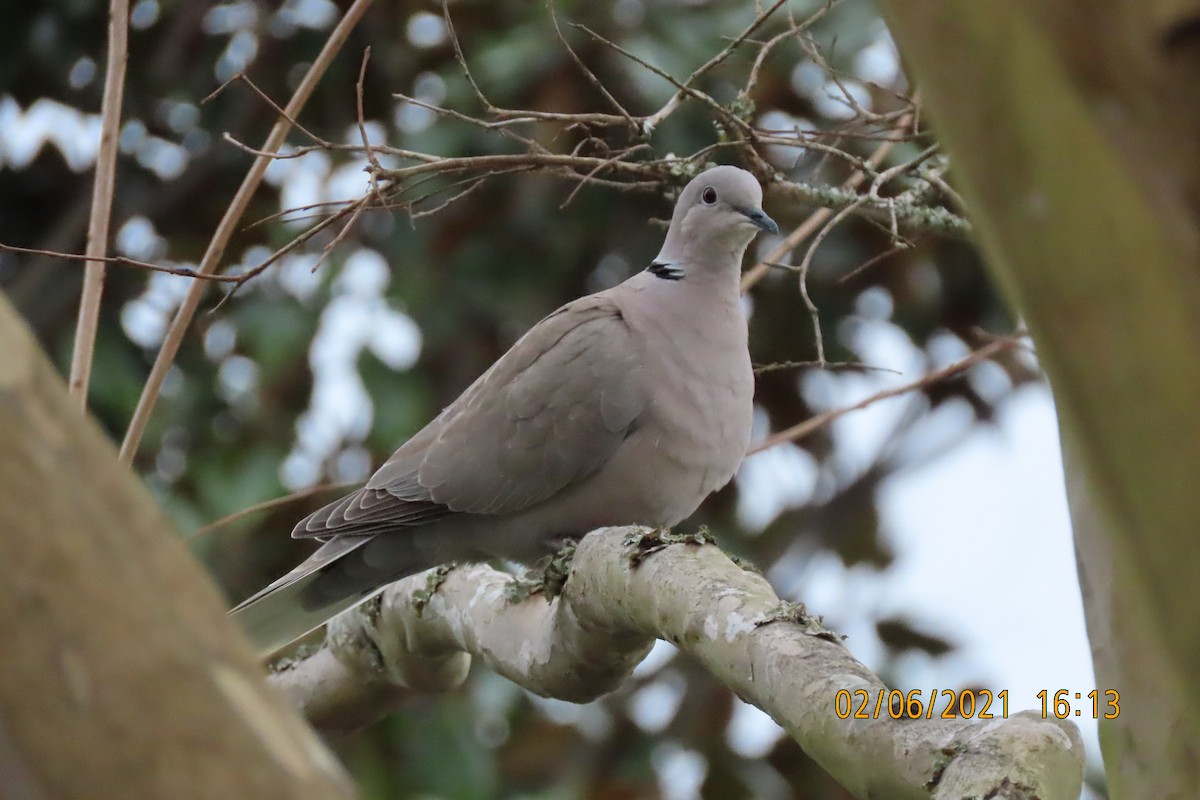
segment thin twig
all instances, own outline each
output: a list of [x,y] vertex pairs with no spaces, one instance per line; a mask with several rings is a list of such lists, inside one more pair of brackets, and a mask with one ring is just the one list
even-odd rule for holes
[[873,256],[860,265],[836,280],[835,284],[842,284],[853,278],[884,260],[898,253],[912,248],[913,245],[907,241],[899,241],[888,249]]
[[782,443],[797,441],[828,425],[845,414],[862,409],[883,400],[918,390],[955,376],[976,364],[989,359],[1002,352],[1022,345],[1019,335],[997,339],[979,348],[964,358],[943,368],[929,373],[914,381],[879,392],[851,405],[829,410],[770,436],[749,448],[747,457]]
[[619,113],[627,122],[631,130],[638,131],[639,127],[627,110],[608,90],[587,65],[583,61],[569,44],[563,34],[555,11],[553,1],[548,6],[551,18],[557,37],[583,75]]
[[789,11],[789,21],[792,23],[789,28],[760,45],[760,49],[751,67],[744,91],[748,96],[757,83],[758,77],[767,57],[774,48],[784,40],[798,36],[818,21],[839,4],[840,0],[829,0],[802,22],[797,24]]
[[353,198],[333,201],[322,201],[290,208],[268,214],[259,219],[245,225],[242,230],[247,231],[274,222],[279,221],[287,223],[301,221],[319,216],[318,214],[311,214],[301,215],[296,212],[309,211],[334,207],[341,207],[353,202]]
[[[469,195],[484,184],[486,177],[481,177],[471,180],[457,182],[451,187],[446,187],[430,192],[404,204],[409,213],[410,221],[433,215],[440,212]],[[459,191],[435,206],[417,211],[413,211],[417,203],[421,202],[454,187],[464,184],[467,184],[466,188]]]
[[446,3],[443,3],[443,12],[447,27],[448,37],[452,45],[456,60],[465,78],[489,116],[493,117],[494,121],[490,123],[453,112],[447,113],[458,114],[461,119],[484,127],[501,128],[508,125],[536,120],[549,121],[581,122],[588,124],[611,126],[627,124],[625,118],[615,114],[597,113],[572,113],[530,110],[512,110],[495,106],[483,92],[476,81],[466,61],[464,53]]
[[224,527],[240,519],[253,514],[287,505],[304,500],[321,493],[344,490],[358,484],[351,482],[349,483],[333,483],[321,484],[286,495],[252,505],[200,527],[192,533],[190,537],[198,537]]
[[952,187],[948,184],[942,176],[940,170],[929,169],[926,165],[918,170],[918,176],[930,183],[949,197],[957,207],[960,212],[964,210],[968,207],[960,194]]
[[316,135],[300,123],[290,114],[282,108],[265,92],[256,85],[253,80],[243,73],[239,72],[230,78],[202,101],[202,104],[224,92],[226,88],[236,82],[244,83],[280,117],[284,119],[295,128],[307,136],[320,148],[331,148],[332,143]]
[[319,267],[332,253],[335,249],[350,233],[362,212],[371,202],[379,197],[378,176],[382,170],[368,137],[365,126],[363,97],[366,71],[369,63],[371,48],[365,47],[356,88],[356,101],[357,125],[369,165],[367,169],[370,188],[368,194],[348,206],[353,209],[347,221],[333,238],[324,246],[320,255],[309,271],[315,273]]
[[464,53],[450,14],[448,0],[443,0],[442,6],[444,19],[446,23],[448,35],[452,45],[456,59],[467,81],[484,107],[489,111],[497,110],[484,93],[475,80],[466,61]]
[[648,144],[642,143],[617,153],[604,163],[598,165],[582,176],[579,181],[559,207],[561,209],[566,208],[572,201],[581,189],[585,185],[600,172],[608,167],[614,162],[626,158],[633,153],[645,149],[650,149]]
[[[750,129],[749,123],[739,118],[707,94],[696,89],[685,82],[679,81],[669,73],[645,60],[583,24],[573,23],[572,26],[586,33],[597,41],[645,68],[649,71],[665,80],[675,87],[678,95],[689,96],[698,100],[706,105],[721,119],[731,127],[746,130]],[[654,126],[672,112],[678,105],[678,101],[673,105],[669,100],[667,105],[650,117],[642,119],[642,131],[647,134],[652,131]],[[728,54],[724,52],[717,57],[723,58]]]
[[72,262],[89,262],[96,261],[107,265],[122,266],[216,282],[236,283],[242,279],[238,276],[212,275],[200,275],[192,267],[175,267],[136,260],[121,256],[92,256],[60,252],[36,248],[28,248],[0,243],[0,250],[4,251],[62,259]]
[[[516,167],[563,168],[584,174],[598,167],[629,177],[658,182],[670,175],[668,162],[629,162],[600,157],[552,153],[516,153],[475,156],[451,157],[431,157],[432,160],[408,167],[381,170],[380,177],[399,183],[416,175],[435,173],[479,172]],[[377,151],[389,154],[404,155],[412,152],[396,148],[380,146]]]
[[[393,93],[393,96],[406,102],[433,112],[439,116],[463,122],[483,130],[492,131],[500,131],[515,125],[537,121],[558,121],[574,123],[579,121],[577,117],[582,116],[590,118],[590,114],[579,115],[562,112],[532,112],[525,116],[504,116],[490,121],[471,116],[458,111],[424,101],[403,93]],[[517,140],[531,145],[532,140],[517,135]]]
[[939,151],[940,144],[934,143],[910,160],[893,166],[876,174],[867,193],[870,197],[878,199],[880,190],[885,184],[901,174],[913,170]]
[[[201,299],[205,284],[196,281],[191,287],[168,329],[125,435],[120,454],[123,463],[132,463],[167,373],[172,364]],[[290,120],[297,116],[352,29],[371,4],[371,0],[355,0],[331,34],[284,109],[287,116],[277,120],[264,143],[263,150],[272,153],[278,150],[292,126]],[[205,275],[215,273],[226,246],[260,183],[271,160],[269,156],[259,156],[255,160],[217,227],[197,271]]]
[[886,372],[899,375],[900,371],[889,368],[867,364],[855,361],[835,362],[822,362],[814,360],[805,360],[801,361],[793,361],[773,362],[765,364],[753,364],[753,374],[766,374],[778,371],[818,367],[829,370],[856,370]]
[[697,96],[718,108],[722,108],[706,95],[691,89],[694,82],[727,59],[730,54],[745,41],[780,7],[785,4],[787,0],[777,0],[769,8],[758,14],[748,27],[736,37],[721,51],[698,68],[681,84],[676,82],[667,74],[625,51],[586,28],[585,31],[660,75],[676,84],[677,90],[661,109],[648,117],[641,119],[643,132],[649,133],[671,114],[688,95]]
[[372,175],[376,175],[381,168],[372,148],[365,126],[364,107],[364,94],[365,78],[371,54],[371,47],[367,46],[364,50],[358,78],[356,85],[356,122],[365,153],[372,170]]
[[[217,311],[229,301],[243,284],[256,277],[285,255],[311,239],[319,233],[347,215],[354,213],[369,200],[369,195],[350,202],[343,207],[332,213],[297,236],[255,266],[235,276],[234,284],[230,291],[223,297],[213,310]],[[328,247],[312,266],[311,271],[315,273],[328,253]]]
[[807,251],[799,267],[799,277],[798,281],[800,294],[811,317],[818,360],[822,366],[826,363],[823,339],[818,310],[809,293],[807,282],[811,262],[818,247],[835,227],[868,198],[864,196],[854,203],[844,208],[831,218],[816,236]]
[[[780,262],[796,247],[816,231],[835,212],[826,208],[820,208],[812,213],[759,263],[745,273],[742,280],[741,288],[744,293],[754,286],[769,270],[769,262]],[[873,170],[887,158],[898,140],[884,140],[866,160]],[[842,185],[841,189],[851,191],[855,190],[866,180],[867,172],[861,169],[855,171]],[[903,131],[914,123],[918,99],[914,95],[912,108],[902,117],[896,126],[897,130]]]
[[[761,145],[774,145],[819,153],[846,161],[853,169],[863,169],[866,163],[862,158],[835,145],[828,145],[815,140],[810,137],[805,137],[798,127],[784,133],[795,134],[791,136],[778,135],[779,132],[754,129],[755,141]],[[798,159],[803,158],[806,153],[801,153]]]
[[69,381],[69,392],[81,408],[86,408],[106,265],[103,259],[107,252],[113,198],[122,102],[128,53],[129,0],[110,0],[106,71],[101,110],[101,128],[85,253],[88,255],[77,322]]

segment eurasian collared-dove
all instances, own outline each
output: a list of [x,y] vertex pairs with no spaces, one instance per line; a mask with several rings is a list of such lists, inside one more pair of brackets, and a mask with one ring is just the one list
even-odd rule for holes
[[730,480],[745,454],[751,429],[753,378],[747,347],[747,325],[739,303],[740,266],[744,252],[759,229],[777,233],[777,226],[761,209],[762,188],[747,171],[723,165],[699,174],[681,192],[661,251],[649,268],[612,288],[568,303],[538,323],[456,400],[404,445],[358,490],[302,519],[291,535],[324,543],[307,561],[237,607],[233,613],[262,653],[275,651],[403,576],[446,562],[496,557],[528,562],[547,552],[547,543],[611,525],[673,526],[692,514],[704,498]]

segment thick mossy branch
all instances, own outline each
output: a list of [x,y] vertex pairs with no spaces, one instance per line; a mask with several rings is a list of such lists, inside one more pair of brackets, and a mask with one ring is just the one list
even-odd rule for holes
[[[369,723],[403,702],[406,689],[448,690],[465,679],[470,654],[527,689],[543,695],[582,703],[620,686],[658,637],[674,643],[742,698],[765,710],[846,788],[859,797],[912,798],[982,796],[1016,785],[1035,787],[1042,800],[1078,800],[1084,752],[1076,726],[1026,713],[994,720],[893,720],[885,709],[882,718],[858,719],[836,713],[837,692],[889,692],[803,604],[782,602],[760,574],[740,568],[710,543],[706,532],[682,535],[642,528],[609,528],[590,533],[575,548],[567,581],[552,599],[546,591],[513,594],[511,576],[482,565],[460,565],[442,576],[436,593],[426,593],[426,575],[413,576],[384,590],[377,615],[350,611],[332,621],[325,645],[304,662],[272,679],[319,728],[343,732]],[[416,594],[423,593],[420,613],[413,607]],[[382,665],[372,657],[375,651],[386,654]]]

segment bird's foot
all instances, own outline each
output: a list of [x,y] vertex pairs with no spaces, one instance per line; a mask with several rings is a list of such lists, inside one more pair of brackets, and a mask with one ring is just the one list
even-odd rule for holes
[[628,551],[631,566],[635,567],[651,555],[675,544],[702,545],[715,543],[715,539],[704,525],[694,533],[676,533],[667,528],[643,529],[629,535],[624,539],[624,544]]
[[575,539],[564,539],[554,553],[547,555],[533,564],[522,578],[516,578],[508,584],[507,597],[512,602],[520,602],[536,594],[543,594],[548,600],[552,600],[561,594],[569,575],[577,544]]
[[412,603],[418,617],[456,565],[452,563],[442,565],[427,572],[426,583],[424,587],[413,592],[412,597]]

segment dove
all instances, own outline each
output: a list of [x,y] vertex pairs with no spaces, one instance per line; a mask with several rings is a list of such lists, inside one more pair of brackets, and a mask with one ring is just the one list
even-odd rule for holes
[[406,442],[359,489],[300,520],[291,535],[322,543],[310,558],[231,611],[262,655],[273,653],[395,581],[439,564],[502,558],[518,562],[535,560],[558,543],[601,527],[635,524],[667,529],[688,518],[708,495],[730,481],[745,455],[751,430],[754,383],[739,285],[743,253],[760,230],[778,234],[777,224],[761,210],[762,189],[750,172],[721,165],[698,174],[680,193],[661,249],[647,269],[609,289],[569,302],[536,324],[438,416]]

